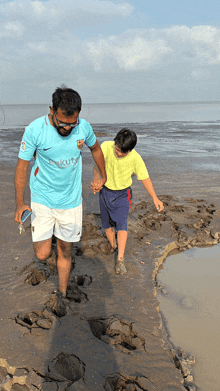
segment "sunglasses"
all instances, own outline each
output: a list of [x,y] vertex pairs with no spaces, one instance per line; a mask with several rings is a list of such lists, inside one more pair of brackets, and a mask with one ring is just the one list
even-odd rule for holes
[[59,127],[62,128],[64,128],[68,126],[68,127],[73,128],[74,128],[79,125],[79,120],[78,118],[77,122],[73,123],[66,123],[60,122],[57,118],[55,113],[54,112],[54,116],[56,120],[56,123],[57,121]]

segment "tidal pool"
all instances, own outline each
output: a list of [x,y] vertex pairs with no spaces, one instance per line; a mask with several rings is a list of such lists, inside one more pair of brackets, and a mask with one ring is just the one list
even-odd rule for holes
[[196,359],[196,363],[192,369],[195,384],[199,387],[201,391],[220,391],[220,373],[219,369],[220,347],[220,339],[219,335],[220,325],[220,244],[215,246],[207,248],[194,248],[183,253],[168,257],[163,265],[163,269],[159,271],[157,278],[158,282],[164,286],[163,290],[158,292],[158,300],[161,302],[160,309],[165,319],[170,341],[177,347],[178,346],[184,351],[193,355]]

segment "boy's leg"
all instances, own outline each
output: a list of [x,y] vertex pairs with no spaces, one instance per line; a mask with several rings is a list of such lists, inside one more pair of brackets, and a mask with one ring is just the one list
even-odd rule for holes
[[109,241],[113,249],[117,248],[116,247],[115,232],[114,228],[112,227],[105,229],[106,234],[107,238]]
[[99,193],[99,200],[100,210],[101,216],[102,226],[105,230],[107,238],[111,245],[112,249],[114,249],[117,247],[115,237],[115,231],[111,223],[110,224],[110,219],[108,207],[108,195],[109,191],[104,187]]
[[116,263],[116,267],[115,272],[116,270],[116,274],[124,274],[128,271],[127,270],[124,263],[124,254],[126,245],[127,237],[127,231],[123,230],[119,230],[118,233],[118,258]]
[[121,195],[120,192],[117,201],[117,209],[115,209],[114,218],[112,217],[113,221],[115,221],[117,233],[118,249],[118,259],[116,265],[116,274],[123,274],[127,272],[124,262],[124,256],[127,239],[127,222],[129,211],[130,200],[132,199],[132,194],[131,189],[126,189],[126,191],[121,191]]
[[68,242],[65,242],[60,239],[57,238],[57,247],[58,255],[57,264],[59,279],[59,290],[65,298],[66,294],[67,286],[71,270],[72,260],[72,255],[71,257],[72,251],[72,243]]
[[118,244],[118,259],[124,259],[125,247],[126,247],[127,237],[127,231],[123,230],[119,230],[117,234]]

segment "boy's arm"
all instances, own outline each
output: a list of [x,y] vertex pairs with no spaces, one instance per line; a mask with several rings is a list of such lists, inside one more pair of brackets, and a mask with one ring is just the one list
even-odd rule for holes
[[148,177],[147,179],[143,180],[142,181],[143,184],[145,188],[148,192],[150,196],[151,196],[156,207],[159,212],[161,212],[164,208],[163,203],[157,198],[152,182],[150,178]]

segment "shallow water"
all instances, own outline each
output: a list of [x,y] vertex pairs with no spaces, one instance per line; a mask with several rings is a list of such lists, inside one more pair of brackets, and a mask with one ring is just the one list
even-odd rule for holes
[[[183,102],[175,103],[171,102],[151,103],[127,103],[85,104],[83,103],[80,117],[85,119],[92,124],[97,123],[101,124],[130,123],[139,123],[171,121],[203,121],[204,124],[210,121],[220,121],[220,111],[219,102],[213,102]],[[3,127],[26,126],[35,119],[49,113],[49,108],[50,102],[47,104],[31,104],[9,105],[0,105],[0,128]]]
[[[165,122],[138,124],[127,124],[128,127],[137,133],[138,141],[135,149],[139,152],[146,162],[148,167],[150,159],[157,158],[159,167],[161,158],[172,159],[178,159],[179,167],[184,172],[184,161],[190,161],[190,166],[192,170],[204,171],[219,171],[220,167],[217,163],[217,157],[219,153],[220,144],[219,131],[219,123],[211,122],[213,123],[187,122]],[[0,129],[0,162],[16,164],[20,144],[24,130],[22,126],[13,126],[4,128]],[[126,124],[97,124],[92,125],[95,132],[101,132],[107,135],[97,138],[100,143],[106,140],[113,140],[114,135]],[[85,147],[82,152],[89,157],[90,150]],[[22,114],[26,115],[25,110]]]
[[161,304],[160,309],[166,320],[171,342],[176,346],[180,346],[185,352],[190,353],[196,358],[196,364],[193,368],[193,373],[196,385],[203,391],[216,391],[220,390],[220,378],[219,365],[220,343],[219,335],[220,323],[220,244],[210,248],[196,248],[188,250],[181,254],[168,257],[163,266],[163,270],[158,273],[157,279],[164,287],[166,294],[159,293],[158,298]]

